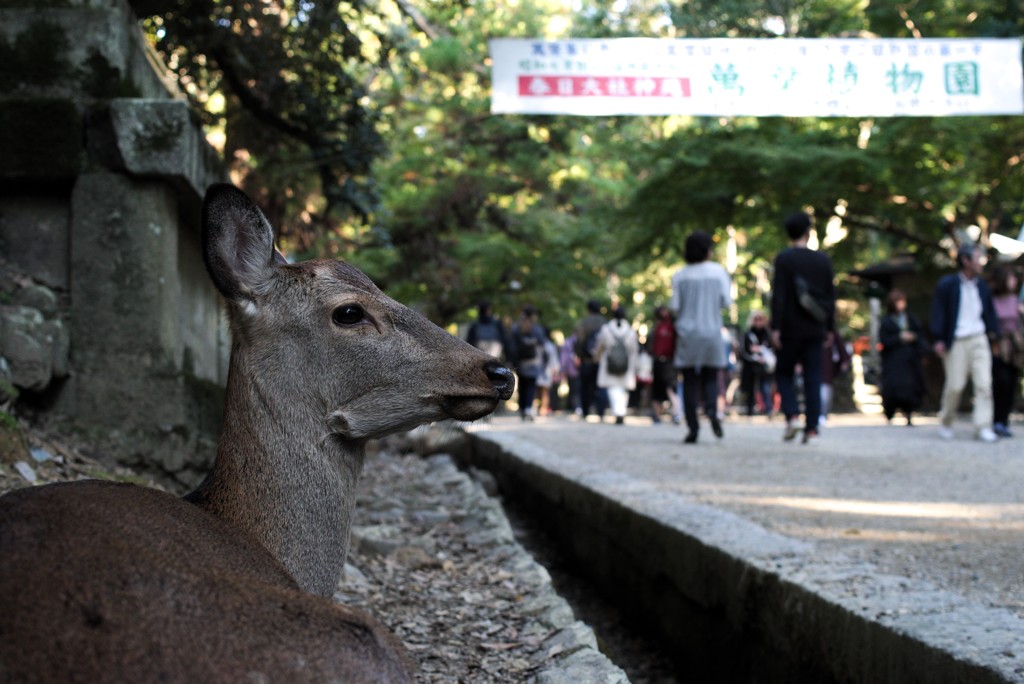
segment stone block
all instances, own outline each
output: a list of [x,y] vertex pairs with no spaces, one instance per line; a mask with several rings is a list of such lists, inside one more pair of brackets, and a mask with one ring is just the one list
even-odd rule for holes
[[198,198],[203,196],[207,187],[223,178],[222,168],[213,151],[207,143],[186,102],[174,100],[117,99],[111,102],[109,113],[115,142],[126,169],[132,174],[144,176],[159,176],[172,180],[189,189]]
[[31,308],[39,311],[47,320],[52,318],[57,314],[58,299],[56,294],[48,288],[40,285],[30,284],[14,292],[13,301],[15,305]]
[[17,194],[0,194],[0,250],[8,262],[17,266],[17,270],[28,275],[37,282],[54,289],[67,291],[69,284],[69,233],[70,211],[67,191],[59,188],[49,191],[27,191]]
[[[48,319],[40,309],[29,306],[13,305],[0,307],[0,354],[6,361],[9,367],[10,379],[14,386],[33,391],[43,390],[49,385],[53,377],[65,377],[68,373],[69,337],[66,329],[58,318],[54,317]],[[29,292],[28,301],[38,301],[33,295],[52,294],[44,288],[30,286],[15,294],[15,302],[23,302],[26,298],[22,293]],[[50,300],[44,297],[40,302],[48,311]],[[50,310],[51,317],[56,311]]]
[[80,176],[73,193],[71,321],[72,359],[80,380],[76,384],[76,412],[80,418],[106,425],[183,425],[180,328],[180,288],[177,276],[177,235],[178,209],[173,191],[165,184],[154,181],[141,181],[115,174],[97,173]]
[[0,100],[0,147],[3,151],[4,162],[0,167],[0,179],[35,180],[58,180],[73,177],[81,169],[84,156],[82,117],[74,103],[67,99],[39,98],[35,99]]
[[3,324],[0,328],[0,353],[7,361],[10,367],[12,382],[17,387],[35,391],[44,389],[49,383],[52,376],[53,360],[52,340],[44,330],[45,321],[41,313],[34,309],[14,306],[0,307],[0,316],[3,320]]
[[[13,278],[3,286],[9,301],[44,314],[31,333],[0,318],[0,339],[9,339],[12,372],[25,387],[41,388],[54,377],[68,376],[48,398],[55,410],[90,429],[124,436],[110,453],[189,482],[208,467],[213,441],[207,437],[219,428],[230,337],[221,303],[204,270],[198,225],[200,203],[207,186],[226,177],[222,166],[169,74],[141,32],[127,0],[20,0],[0,6],[0,145],[5,160],[0,172],[0,252]],[[46,287],[14,289],[23,274]],[[69,307],[66,320],[57,318],[65,305]]]
[[203,262],[201,243],[198,227],[181,224],[178,237],[179,254],[178,261],[178,275],[182,305],[180,325],[181,342],[184,348],[183,361],[183,370],[198,380],[225,386],[231,346],[230,332],[225,311],[219,294],[212,284]]
[[0,92],[22,92],[58,94],[73,94],[79,98],[143,97],[155,98],[180,96],[176,85],[140,31],[136,18],[126,0],[76,1],[59,7],[33,7],[0,9],[0,41],[7,44],[11,67],[0,72]]
[[48,342],[51,353],[51,370],[52,378],[63,378],[68,376],[70,372],[70,338],[68,330],[60,319],[52,319],[44,322],[40,328],[40,333]]

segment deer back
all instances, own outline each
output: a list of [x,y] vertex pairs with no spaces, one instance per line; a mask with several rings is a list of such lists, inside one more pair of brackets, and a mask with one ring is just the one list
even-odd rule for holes
[[253,682],[406,682],[409,663],[394,638],[366,615],[301,591],[284,567],[265,548],[230,525],[167,493],[132,485],[85,481],[18,490],[0,499],[0,682]]

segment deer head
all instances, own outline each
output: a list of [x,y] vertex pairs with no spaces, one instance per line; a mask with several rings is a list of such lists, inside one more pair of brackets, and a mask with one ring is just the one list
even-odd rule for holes
[[[366,440],[441,419],[473,420],[489,413],[514,390],[514,375],[495,360],[435,326],[418,313],[384,295],[360,270],[344,262],[324,259],[286,265],[274,249],[272,227],[247,195],[230,185],[215,185],[208,190],[203,213],[204,257],[212,279],[228,302],[234,340],[223,431],[213,473],[189,499],[245,528],[263,541],[310,591],[329,596],[334,591],[347,549],[351,503]],[[277,511],[273,521],[263,514],[270,505]]]

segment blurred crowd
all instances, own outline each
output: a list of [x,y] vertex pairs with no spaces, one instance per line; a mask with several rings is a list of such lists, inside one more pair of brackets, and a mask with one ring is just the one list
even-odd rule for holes
[[[768,307],[751,310],[742,325],[727,325],[722,314],[732,305],[730,275],[712,259],[712,238],[701,231],[687,237],[684,253],[686,263],[672,276],[665,303],[634,317],[617,302],[586,301],[586,313],[568,333],[548,329],[535,305],[525,304],[515,317],[502,318],[482,301],[466,341],[513,365],[518,377],[517,409],[523,422],[559,413],[594,422],[624,423],[627,415],[648,417],[654,424],[669,423],[686,427],[684,443],[696,442],[705,423],[719,440],[724,437],[723,421],[729,416],[780,418],[784,440],[816,441],[835,406],[837,381],[846,389],[856,353],[836,322],[832,266],[826,255],[806,247],[811,222],[807,214],[794,214],[783,223],[791,244],[777,256]],[[1003,264],[985,273],[984,251],[977,245],[962,245],[956,255],[958,271],[936,282],[927,329],[907,308],[907,295],[896,287],[888,291],[874,342],[881,364],[877,378],[883,415],[891,422],[899,415],[912,427],[914,414],[922,409],[929,386],[941,385],[939,436],[950,440],[968,386],[973,393],[968,406],[974,436],[984,442],[1011,437],[1011,415],[1019,404],[1024,353],[1024,289],[1013,267]],[[941,374],[929,383],[928,372]],[[936,363],[922,363],[930,355]]]

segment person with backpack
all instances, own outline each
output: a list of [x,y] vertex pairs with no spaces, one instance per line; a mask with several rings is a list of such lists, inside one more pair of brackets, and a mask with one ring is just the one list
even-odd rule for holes
[[527,304],[522,309],[521,317],[511,328],[509,358],[515,367],[518,380],[518,397],[520,418],[524,421],[532,421],[535,414],[533,405],[536,397],[537,380],[543,369],[545,362],[544,342],[546,335],[544,330],[537,320],[537,310],[533,305]]
[[620,307],[613,312],[613,319],[602,326],[598,333],[595,354],[599,362],[597,380],[597,385],[606,391],[611,410],[616,424],[623,425],[628,406],[629,393],[636,389],[636,368],[639,345],[637,334],[626,320],[626,311]]
[[470,325],[467,335],[466,341],[470,344],[498,359],[502,359],[507,345],[507,336],[505,328],[500,318],[494,316],[490,303],[482,300],[478,305],[478,318]]

